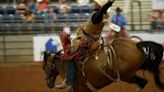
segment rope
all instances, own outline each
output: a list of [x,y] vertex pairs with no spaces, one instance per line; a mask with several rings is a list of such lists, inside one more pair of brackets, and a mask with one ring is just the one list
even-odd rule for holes
[[101,47],[100,45],[96,54],[95,58],[98,64],[98,67],[103,74],[105,76],[110,80],[114,81],[115,83],[116,81],[112,76],[108,74],[103,70],[99,61],[98,60],[98,55],[97,57],[99,50],[100,52]]
[[112,45],[110,46],[112,53],[113,51],[114,56],[113,54],[114,57],[116,69],[117,75],[117,81],[120,81],[120,77],[119,68],[118,62],[117,55]]
[[97,92],[98,89],[93,86],[87,79],[84,71],[85,67],[85,63],[87,62],[90,57],[90,56],[86,58],[85,59],[83,63],[82,61],[82,68],[81,72],[82,70],[82,75],[83,75],[86,82],[85,84],[86,84],[89,89],[93,92]]

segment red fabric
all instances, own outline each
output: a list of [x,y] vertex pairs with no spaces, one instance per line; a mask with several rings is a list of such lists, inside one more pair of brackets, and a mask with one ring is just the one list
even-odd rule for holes
[[60,34],[60,38],[63,48],[65,54],[69,54],[71,49],[71,43],[69,35],[68,36],[65,32],[61,32]]
[[48,9],[48,5],[50,1],[51,0],[44,0],[43,2],[39,3],[38,7],[37,5],[37,10],[42,11],[43,10]]
[[78,49],[76,51],[72,52],[71,51],[71,45],[70,36],[68,35],[64,32],[60,33],[60,39],[63,47],[64,53],[65,54],[61,54],[61,58],[66,61],[70,61],[72,59],[76,57],[80,57],[78,56],[82,55],[82,48],[84,48],[80,45]]

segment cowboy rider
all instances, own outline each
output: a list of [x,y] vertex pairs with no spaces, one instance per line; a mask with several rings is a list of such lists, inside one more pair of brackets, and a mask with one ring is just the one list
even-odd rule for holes
[[[98,5],[100,4],[96,1],[104,1],[102,0],[95,0],[96,4],[95,10],[88,21],[82,26],[79,28],[83,30],[78,30],[77,33],[80,31],[82,33],[86,35],[91,34],[90,36],[96,39],[93,40],[89,37],[86,39],[77,39],[82,41],[79,41],[78,47],[76,51],[71,51],[72,47],[71,48],[70,34],[69,34],[66,32],[64,32],[60,33],[60,38],[63,46],[64,52],[65,53],[61,55],[61,58],[68,62],[67,71],[66,79],[64,83],[60,85],[56,85],[56,88],[68,88],[69,91],[72,90],[73,85],[74,81],[75,67],[73,60],[76,57],[82,56],[84,47],[86,47],[86,43],[90,43],[89,45],[87,44],[87,47],[89,47],[89,52],[91,52],[96,49],[96,45],[93,44],[96,44],[96,40],[98,40],[100,37],[96,35],[95,36],[97,30],[99,33],[100,32],[101,32],[103,27],[106,24],[101,21],[105,18],[107,18],[103,16],[106,15],[106,12],[108,8],[112,6],[112,5],[115,0],[110,0],[103,3],[105,4],[101,5]],[[78,33],[77,36],[79,37]]]

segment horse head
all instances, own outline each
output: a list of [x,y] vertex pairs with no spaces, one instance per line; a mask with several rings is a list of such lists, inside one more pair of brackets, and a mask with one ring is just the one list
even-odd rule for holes
[[43,60],[44,58],[43,63],[43,67],[42,67],[45,73],[45,80],[47,81],[47,85],[49,88],[53,88],[54,87],[54,83],[56,78],[58,74],[58,72],[56,68],[55,63],[53,60],[53,55],[52,54],[45,51],[44,54]]
[[47,51],[44,52],[43,61],[43,67],[42,67],[45,73],[45,78],[47,82],[47,86],[50,88],[52,88],[56,85],[54,85],[57,77],[59,75],[64,78],[66,73],[66,68],[67,66],[65,62],[63,62],[59,56],[59,54],[62,52],[60,51],[56,53],[45,52]]

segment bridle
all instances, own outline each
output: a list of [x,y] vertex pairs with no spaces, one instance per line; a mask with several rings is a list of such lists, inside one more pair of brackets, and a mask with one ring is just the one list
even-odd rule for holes
[[[45,78],[47,81],[50,77],[51,79],[54,78],[56,70],[55,63],[56,62],[50,61],[53,63],[51,63],[49,68],[50,70],[48,71],[51,71],[47,74],[45,71]],[[53,54],[53,56],[57,55],[49,52],[47,52],[45,50],[44,55],[44,59],[43,63],[44,63],[42,68],[44,68],[42,69],[46,71],[46,65],[47,63],[45,62],[49,62],[46,60],[48,60],[48,56],[52,56]]]

